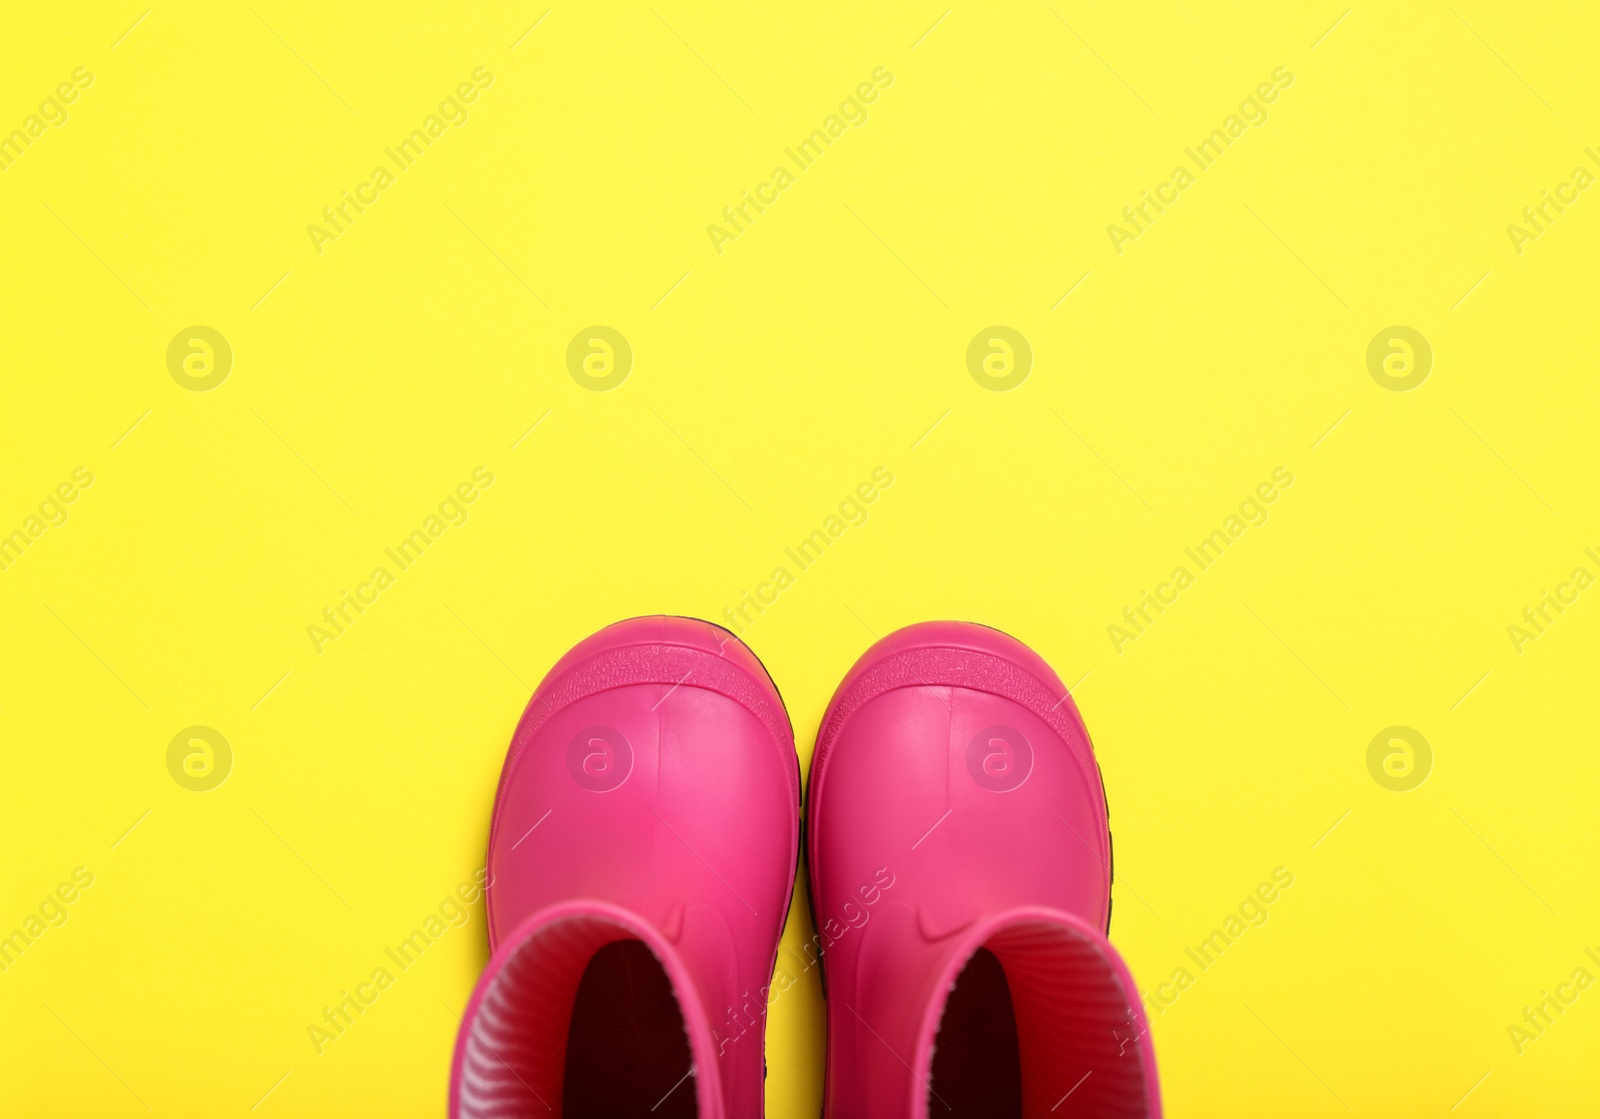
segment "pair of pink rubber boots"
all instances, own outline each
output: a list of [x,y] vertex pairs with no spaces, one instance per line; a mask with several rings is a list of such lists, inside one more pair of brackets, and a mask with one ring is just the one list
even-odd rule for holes
[[1133,979],[1108,941],[1112,847],[1102,783],[1084,726],[1064,686],[1040,656],[1001,632],[967,623],[925,622],[872,645],[839,685],[820,727],[812,768],[807,845],[815,935],[795,960],[777,958],[800,855],[801,778],[791,728],[778,691],[754,654],[723,628],[683,617],[644,617],[613,625],[583,641],[558,661],[534,694],[513,737],[497,792],[488,844],[486,904],[492,956],[464,1014],[450,1083],[450,1115],[462,1119],[563,1116],[757,1117],[763,1113],[765,1011],[813,965],[820,966],[829,1015],[824,1115],[841,1118],[1160,1116],[1154,1052]]

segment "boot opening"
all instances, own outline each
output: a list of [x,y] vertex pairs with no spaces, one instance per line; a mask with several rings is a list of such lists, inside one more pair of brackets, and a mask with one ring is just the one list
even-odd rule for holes
[[608,1119],[625,1116],[652,1119],[690,1119],[698,1114],[698,1078],[684,1016],[668,973],[652,950],[629,926],[613,917],[584,914],[564,917],[536,929],[494,970],[467,1015],[458,1045],[452,1119]]
[[946,1003],[938,1031],[933,1059],[928,1116],[943,1119],[1022,1119],[1022,1070],[1016,1018],[1006,973],[996,956],[986,948],[980,948],[965,965]]
[[572,1010],[565,1067],[564,1114],[572,1119],[619,1119],[653,1115],[659,1119],[692,1119],[697,1113],[695,1088],[689,1077],[692,1061],[683,1018],[666,973],[647,946],[633,939],[608,943],[593,956],[583,974]]
[[1120,978],[1112,948],[1097,933],[1056,922],[1029,919],[995,931],[965,964],[946,1000],[935,1039],[928,1084],[926,1115],[931,1119],[1140,1119],[1154,1113],[1153,1057],[1133,989]]

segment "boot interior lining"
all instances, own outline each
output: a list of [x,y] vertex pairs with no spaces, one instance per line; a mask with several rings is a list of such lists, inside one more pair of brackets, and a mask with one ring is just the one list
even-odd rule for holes
[[682,1014],[662,966],[644,943],[637,940],[617,940],[599,949],[586,966],[572,1008],[564,1073],[563,1114],[571,1119],[617,1119],[647,1116],[653,1119],[693,1119],[697,1114],[695,1083],[691,1074],[692,1060]]
[[1022,1119],[1022,1070],[1016,1018],[1006,973],[994,953],[982,947],[968,960],[947,1000],[940,1023],[933,1058],[928,1113],[930,1119]]

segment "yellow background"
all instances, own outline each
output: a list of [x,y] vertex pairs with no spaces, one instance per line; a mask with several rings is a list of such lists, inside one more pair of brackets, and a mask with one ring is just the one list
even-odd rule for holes
[[[1028,640],[1072,683],[1104,768],[1117,843],[1114,940],[1145,987],[1164,981],[1276,866],[1296,876],[1269,914],[1152,1023],[1172,1115],[1577,1115],[1595,1100],[1600,988],[1584,995],[1518,1056],[1507,1027],[1600,949],[1595,678],[1600,592],[1590,590],[1519,654],[1505,628],[1599,548],[1593,319],[1600,199],[1587,192],[1519,255],[1505,228],[1600,148],[1593,11],[1582,4],[1111,6],[812,5],[775,16],[748,6],[414,5],[382,11],[268,0],[248,5],[8,6],[0,126],[16,128],[78,65],[95,76],[69,112],[1,175],[0,530],[10,533],[79,465],[96,480],[1,578],[0,934],[82,865],[95,882],[0,978],[0,1111],[22,1116],[441,1115],[457,1014],[485,957],[481,905],[319,1057],[305,1029],[481,863],[494,780],[529,689],[568,646],[608,621],[654,611],[718,618],[880,465],[894,485],[746,634],[782,688],[805,761],[830,689],[874,636],[925,618],[973,618]],[[416,565],[319,655],[305,629],[479,465],[496,481]],[[305,230],[480,65],[495,76],[469,113],[320,255]],[[1149,630],[1118,654],[1106,629],[1280,465],[1296,482]],[[747,232],[717,254],[705,229],[881,65],[894,84]],[[1280,65],[1295,79],[1255,126],[1120,255],[1105,230]],[[811,976],[771,1010],[769,1114],[817,1114],[823,1006]],[[622,331],[635,361],[619,389],[591,393],[567,374],[567,342],[593,323]],[[168,776],[168,741],[192,724],[217,728],[235,752],[227,782],[201,795]],[[997,323],[1027,336],[1035,363],[1015,391],[987,392],[966,370],[968,341]],[[1417,390],[1388,392],[1367,371],[1368,341],[1398,323],[1428,337],[1435,363]],[[1417,728],[1434,751],[1427,782],[1397,794],[1368,774],[1368,741],[1392,724]],[[194,324],[221,331],[235,359],[220,388],[192,393],[168,375],[167,344]],[[787,941],[810,932],[798,899]]]

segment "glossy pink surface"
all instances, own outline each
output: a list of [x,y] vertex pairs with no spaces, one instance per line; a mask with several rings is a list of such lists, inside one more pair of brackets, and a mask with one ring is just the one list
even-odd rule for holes
[[[650,616],[617,623],[586,639],[558,661],[535,692],[515,733],[496,795],[489,842],[486,898],[491,947],[515,950],[511,935],[525,936],[549,907],[598,906],[619,925],[652,929],[645,941],[668,968],[691,1036],[703,1025],[717,1049],[717,1076],[696,1076],[703,1116],[758,1116],[762,1110],[765,997],[791,895],[798,852],[799,771],[789,724],[777,690],[754,655],[730,633],[701,620]],[[478,999],[513,954],[500,952],[480,983]]]
[[[1025,1115],[1044,1114],[1072,1085],[1056,1083],[1080,1062],[1099,1067],[1098,1097],[1085,1092],[1056,1116],[1090,1113],[1071,1109],[1089,1100],[1109,1114],[1159,1115],[1153,1054],[1133,981],[1103,935],[1109,915],[1111,871],[1108,818],[1098,767],[1076,707],[1055,673],[1031,650],[999,631],[965,623],[935,622],[905,628],[869,648],[841,683],[822,722],[812,768],[808,820],[808,860],[828,998],[827,1116],[922,1116],[927,1113],[928,1076],[941,1007],[960,968],[978,947],[990,947],[1006,966],[1021,1030],[1047,1031],[1057,1042],[1045,1047],[1022,1038]],[[1079,991],[1081,1003],[1036,997],[1018,986]],[[1098,1048],[1115,1029],[1118,1039],[1110,1057]],[[1039,1110],[1038,1099],[1060,1088]]]

